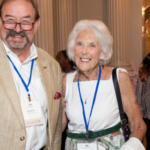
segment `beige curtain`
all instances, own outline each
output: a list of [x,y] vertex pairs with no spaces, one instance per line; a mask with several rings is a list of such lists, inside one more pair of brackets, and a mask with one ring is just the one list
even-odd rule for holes
[[35,45],[45,50],[50,54],[53,56],[55,55],[54,52],[54,46],[53,29],[53,7],[52,0],[34,0],[38,5],[40,15],[40,19],[41,23],[39,28],[36,34],[35,33],[34,41]]

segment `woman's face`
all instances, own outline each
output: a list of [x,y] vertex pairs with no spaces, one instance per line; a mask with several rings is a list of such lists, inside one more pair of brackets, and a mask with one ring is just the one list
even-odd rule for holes
[[100,59],[104,59],[105,55],[103,53],[101,49],[101,47],[97,40],[96,36],[94,35],[92,31],[86,30],[84,30],[80,32],[76,40],[74,51],[74,54],[75,62],[77,66],[80,70],[84,72],[89,71],[91,71],[98,66]]

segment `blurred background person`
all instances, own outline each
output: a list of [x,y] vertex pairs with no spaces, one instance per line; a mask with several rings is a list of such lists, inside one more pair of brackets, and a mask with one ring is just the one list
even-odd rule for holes
[[126,70],[119,68],[117,70],[117,75],[119,83],[121,94],[124,111],[125,111],[127,115],[130,122],[131,128],[131,133],[130,138],[125,144],[123,135],[120,120],[121,122],[118,106],[112,78],[112,72],[113,68],[105,66],[104,65],[108,62],[112,55],[112,50],[113,40],[108,29],[105,24],[100,21],[92,20],[80,20],[75,26],[69,36],[68,43],[68,49],[67,49],[69,58],[75,62],[79,70],[72,73],[66,75],[63,79],[62,99],[63,113],[62,126],[62,130],[64,130],[68,122],[68,129],[65,150],[74,150],[79,149],[79,143],[85,146],[89,145],[95,147],[91,150],[97,150],[97,146],[99,149],[103,149],[138,150],[145,150],[141,142],[142,141],[146,131],[146,126],[141,116],[139,107],[137,103],[131,82]]
[[67,55],[67,54],[66,50],[62,50],[58,52],[56,56],[56,59],[60,65],[63,73],[63,77],[65,77],[67,73],[73,72],[76,68],[75,69],[76,66],[74,62],[70,60],[69,59]]
[[137,101],[139,105],[141,112],[143,118],[147,126],[146,139],[147,146],[147,150],[150,150],[150,53],[143,59],[142,63],[137,70],[137,71],[134,78],[132,82],[134,89]]
[[[70,58],[68,58],[66,50],[62,50],[58,52],[56,56],[56,59],[57,61],[60,65],[62,70],[63,76],[64,78],[67,74],[68,73],[75,71],[76,67],[75,63],[72,61],[68,59]],[[65,145],[66,135],[67,125],[65,129],[62,133],[62,137],[61,150],[65,150]]]

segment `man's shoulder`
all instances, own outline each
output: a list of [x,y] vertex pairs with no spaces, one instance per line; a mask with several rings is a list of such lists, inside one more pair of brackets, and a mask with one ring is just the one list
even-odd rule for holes
[[58,62],[46,51],[38,47],[36,47],[38,55],[39,58],[42,59],[46,60],[46,61],[55,65],[58,65]]

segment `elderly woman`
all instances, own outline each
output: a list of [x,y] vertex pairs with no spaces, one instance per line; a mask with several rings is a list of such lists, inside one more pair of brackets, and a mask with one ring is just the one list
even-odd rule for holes
[[[112,55],[112,46],[113,40],[108,29],[102,22],[94,20],[82,20],[77,23],[70,34],[68,42],[68,54],[69,58],[75,62],[79,70],[72,73],[63,78],[63,109],[62,130],[64,130],[69,119],[68,130],[66,142],[66,150],[82,150],[86,149],[91,150],[136,150],[143,150],[144,148],[141,142],[144,136],[146,131],[146,127],[144,122],[142,119],[138,105],[136,100],[131,82],[126,70],[122,69],[117,69],[117,75],[119,83],[121,94],[123,106],[124,110],[127,115],[130,122],[131,132],[130,138],[125,144],[122,130],[120,125],[118,129],[118,124],[121,120],[120,119],[119,111],[112,78],[112,72],[113,68],[105,66],[103,65],[108,62]],[[88,138],[88,133],[93,132],[93,138]],[[101,134],[103,132],[102,137],[95,136],[97,132]],[[105,130],[109,131],[104,134]],[[82,135],[86,135],[84,139]],[[116,131],[111,133],[110,131]]]

